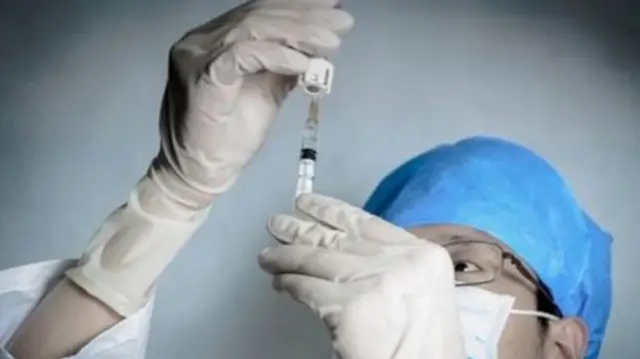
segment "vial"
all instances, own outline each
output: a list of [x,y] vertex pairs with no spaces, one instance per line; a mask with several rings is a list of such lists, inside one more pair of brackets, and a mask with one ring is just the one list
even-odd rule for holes
[[333,79],[334,67],[328,60],[320,58],[312,58],[310,60],[309,67],[306,72],[299,77],[299,84],[307,95],[314,97],[321,97],[330,93]]

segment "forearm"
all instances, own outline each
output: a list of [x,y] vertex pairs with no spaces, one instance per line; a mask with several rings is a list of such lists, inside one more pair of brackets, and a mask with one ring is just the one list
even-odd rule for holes
[[[86,270],[84,261],[80,261],[78,267],[72,268],[83,280],[91,283],[88,292],[68,277],[64,277],[46,296],[21,325],[9,343],[8,350],[17,359],[58,359],[72,355],[101,333],[110,328],[125,318],[125,314],[117,312],[110,301],[99,295],[103,291],[102,284],[119,293],[118,288],[139,288],[139,292],[151,292],[154,283],[164,267],[163,265],[151,278],[147,274],[146,262],[156,265],[157,261],[150,257],[159,254],[152,250],[140,253],[135,251],[149,246],[147,242],[154,241],[176,241],[184,243],[194,231],[177,232],[176,236],[153,236],[158,230],[163,233],[162,227],[165,222],[191,223],[202,211],[196,211],[172,199],[165,190],[145,176],[135,187],[128,203],[123,207],[118,208],[109,216],[88,247],[84,256],[91,263],[96,260],[117,263],[122,263],[122,258],[114,258],[112,253],[121,253],[123,258],[134,258],[140,256],[132,270],[126,269],[127,274],[117,277],[119,287],[110,287],[111,281],[102,279],[101,275],[109,276],[109,268],[101,268],[93,265],[91,271]],[[101,255],[95,255],[92,248],[101,242],[100,238],[104,238]],[[138,211],[122,210],[128,206],[140,207]],[[164,255],[167,265],[172,256]],[[140,282],[140,276],[147,278]],[[155,218],[151,222],[148,217]],[[122,231],[129,232],[118,235]]]
[[42,301],[21,325],[9,343],[7,349],[16,359],[58,359],[72,355],[98,335],[116,324],[123,319],[111,309],[95,298],[89,295],[65,277],[48,293]]
[[104,222],[86,249],[77,267],[67,270],[66,276],[91,295],[98,298],[119,314],[125,317],[133,314],[145,305],[153,294],[154,283],[164,270],[203,223],[208,214],[208,205],[200,208],[188,207],[177,202],[172,193],[166,191],[158,181],[147,174],[136,186],[130,195],[127,203],[114,211]]

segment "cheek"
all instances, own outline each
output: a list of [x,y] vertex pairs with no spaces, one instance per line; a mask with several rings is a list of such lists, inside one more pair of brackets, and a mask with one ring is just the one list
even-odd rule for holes
[[538,354],[541,347],[539,335],[538,322],[535,317],[515,315],[511,315],[506,325],[499,342],[498,354],[498,358],[503,359],[520,359],[539,358]]
[[[541,344],[539,333],[539,325],[537,317],[511,314],[507,322],[500,338],[498,356],[501,359],[522,359],[537,358]],[[534,292],[516,282],[504,279],[488,284],[485,288],[496,293],[508,295],[515,297],[514,309],[536,310],[536,298]]]

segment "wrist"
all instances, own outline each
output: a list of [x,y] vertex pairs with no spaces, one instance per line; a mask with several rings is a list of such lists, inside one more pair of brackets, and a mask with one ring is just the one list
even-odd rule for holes
[[138,182],[133,191],[132,195],[135,195],[140,206],[144,212],[162,219],[166,219],[182,221],[191,221],[201,216],[203,212],[207,211],[212,201],[212,198],[197,198],[196,201],[193,195],[189,197],[184,195],[184,191],[176,191],[175,180],[167,177],[168,173],[155,171],[151,168],[144,177]]

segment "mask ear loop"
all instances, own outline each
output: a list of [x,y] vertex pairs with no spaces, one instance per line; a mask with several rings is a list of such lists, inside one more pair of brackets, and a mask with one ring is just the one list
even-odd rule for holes
[[[562,313],[554,302],[552,294],[545,288],[538,285],[538,280],[535,275],[532,274],[516,256],[508,252],[504,252],[503,256],[511,262],[517,269],[522,275],[535,285],[536,289],[539,290],[549,303],[553,305],[554,312],[562,314]],[[554,315],[547,313],[537,311],[529,310],[515,310],[511,312],[515,314],[528,315],[532,315],[545,318],[551,320],[559,320],[560,318]]]
[[526,316],[530,316],[541,317],[545,319],[547,319],[551,321],[558,321],[561,319],[551,314],[532,310],[525,310],[511,309],[511,314]]

